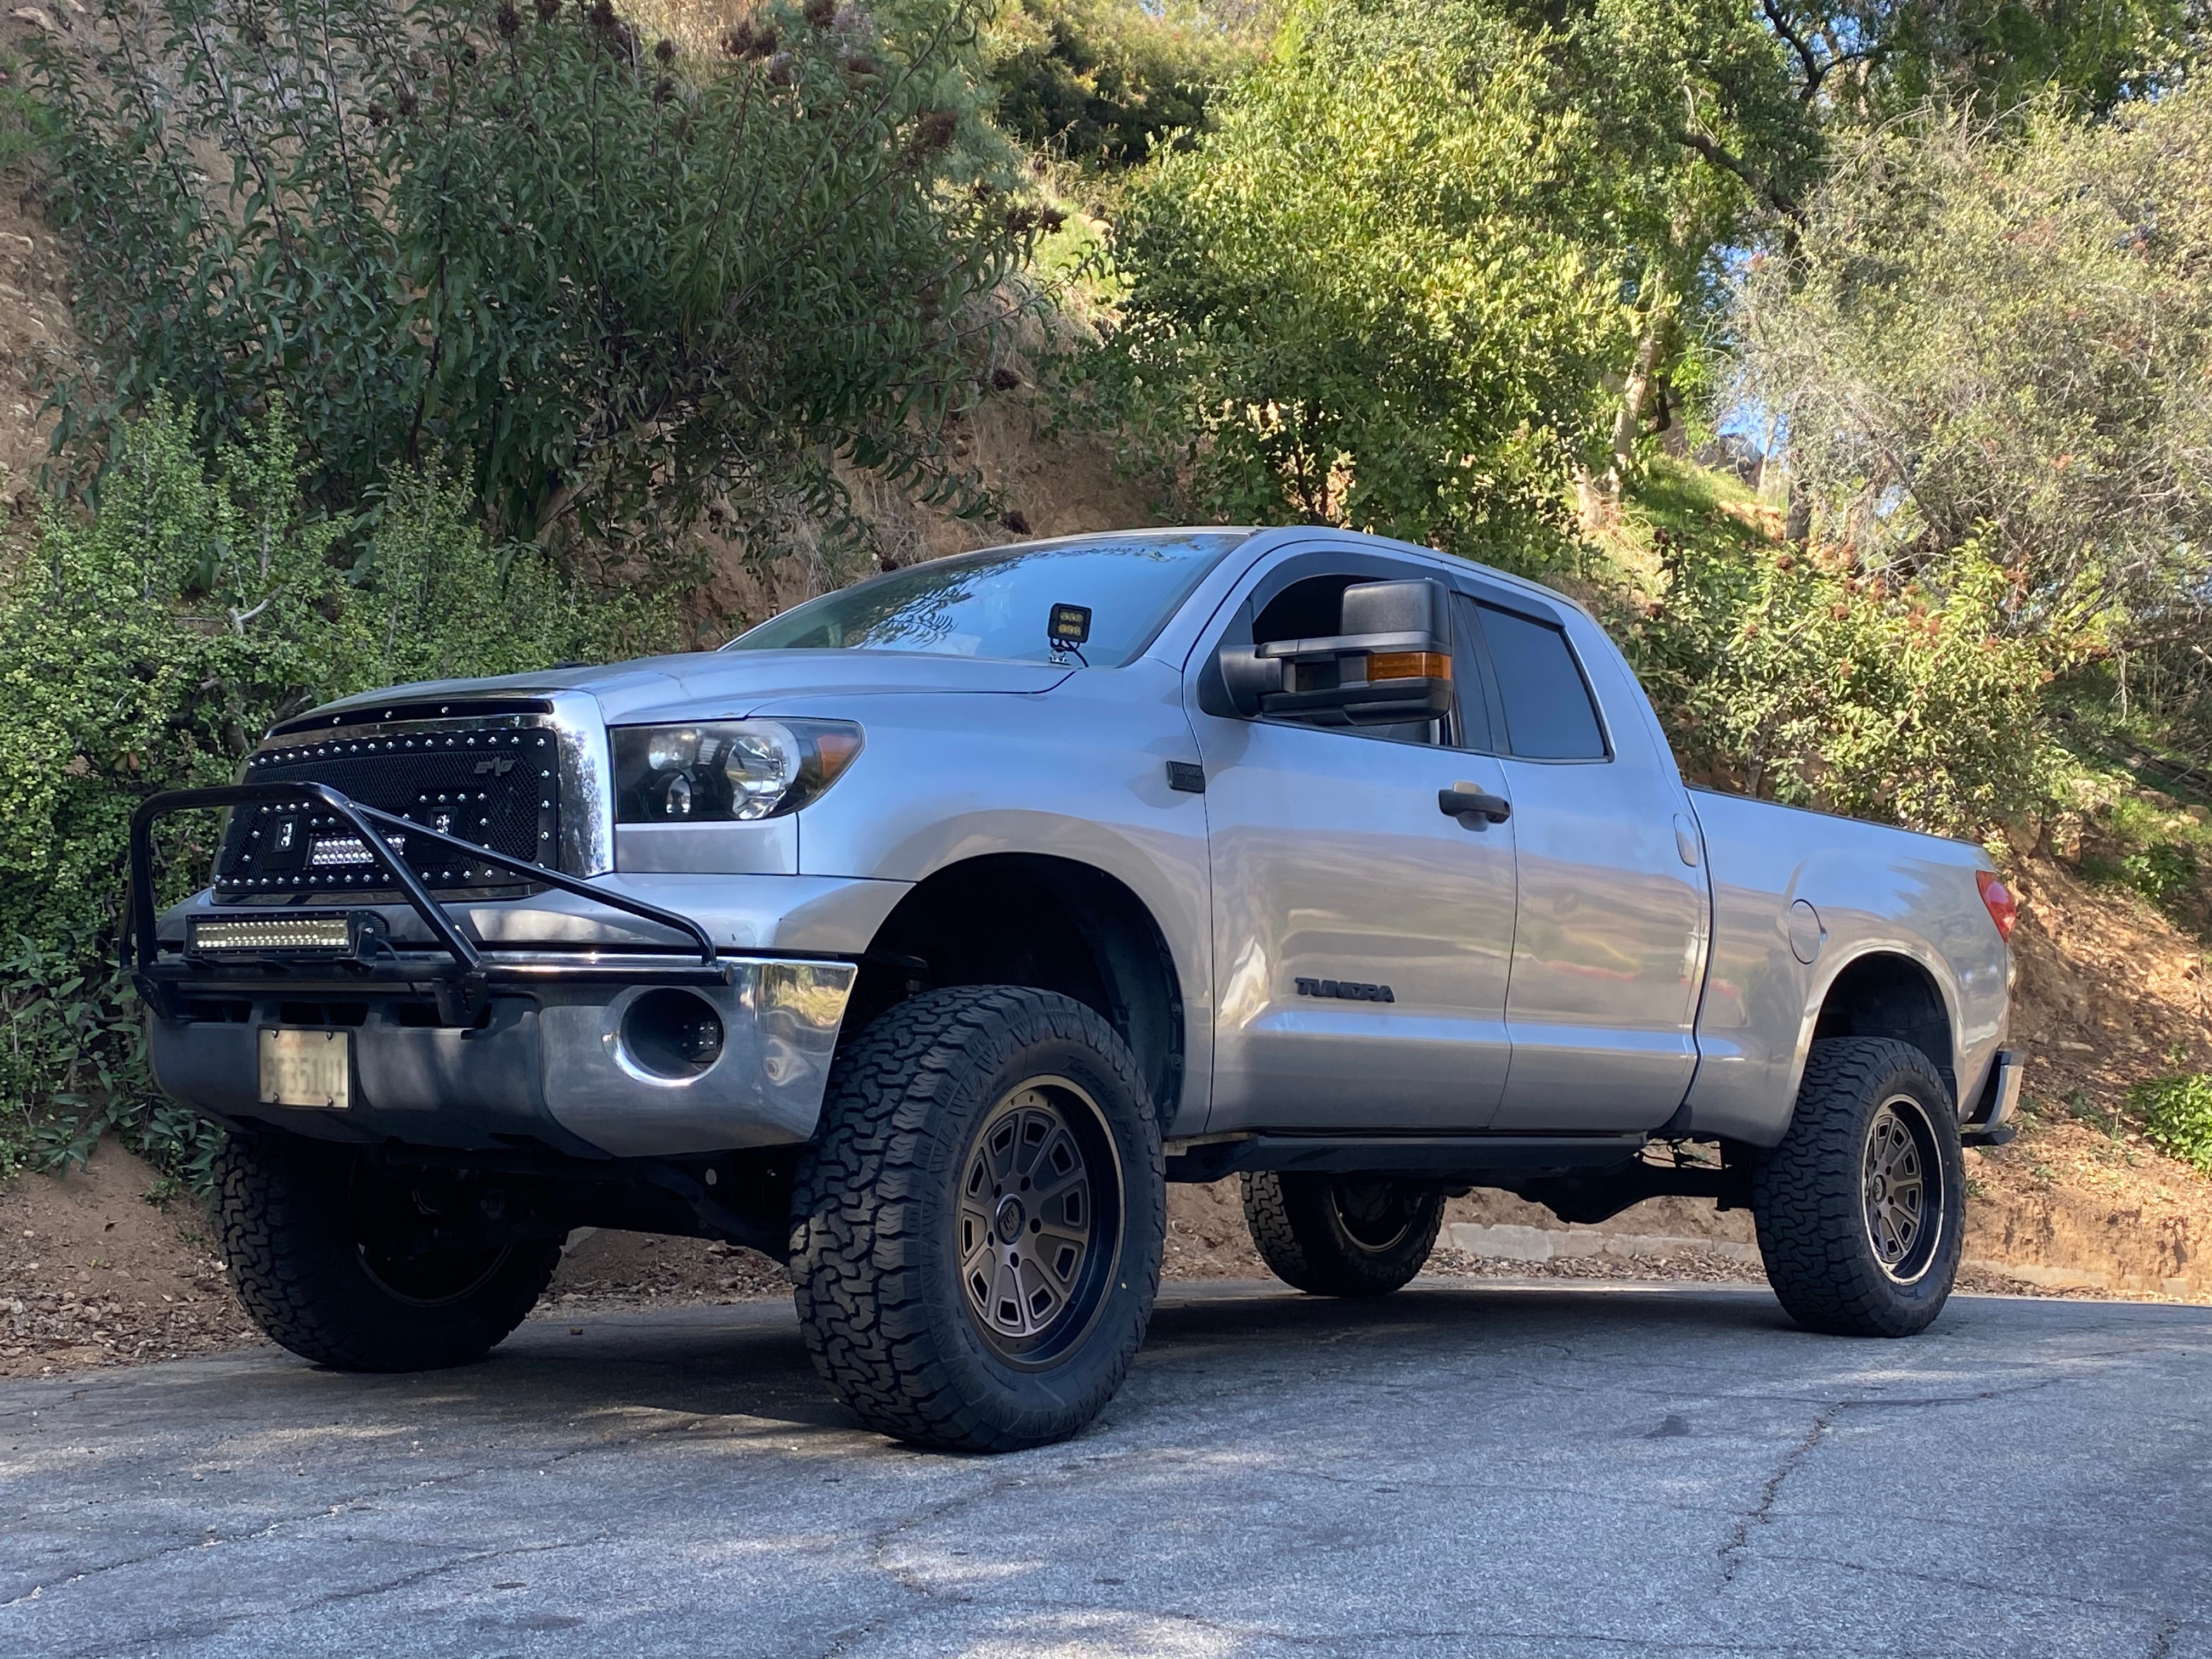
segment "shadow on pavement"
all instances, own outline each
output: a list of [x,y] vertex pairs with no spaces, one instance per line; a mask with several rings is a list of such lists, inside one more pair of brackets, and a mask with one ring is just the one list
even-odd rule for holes
[[[400,1399],[443,1413],[472,1416],[478,1408],[577,1417],[625,1412],[744,1418],[821,1431],[854,1426],[816,1375],[787,1304],[759,1303],[534,1319],[483,1362],[447,1371],[407,1376],[345,1376],[280,1356],[264,1362],[315,1393],[339,1390],[363,1408]],[[1273,1287],[1171,1285],[1155,1315],[1139,1369],[1197,1357],[1200,1350],[1217,1359],[1224,1343],[1279,1359],[1283,1350],[1328,1346],[1339,1358],[1369,1345],[1377,1363],[1449,1346],[1500,1358],[1518,1346],[1553,1344],[1573,1334],[1613,1341],[1632,1334],[1786,1332],[1792,1328],[1764,1291],[1564,1291],[1438,1285],[1366,1302],[1304,1297]]]
[[[1321,1356],[1351,1385],[1370,1366],[1378,1376],[1409,1359],[1473,1361],[1508,1367],[1570,1347],[1628,1355],[1715,1346],[1740,1354],[1772,1341],[1795,1349],[1820,1369],[1872,1358],[1868,1344],[1800,1333],[1763,1287],[1601,1285],[1563,1287],[1431,1281],[1389,1297],[1351,1302],[1298,1295],[1274,1285],[1237,1283],[1170,1285],[1158,1308],[1131,1386],[1141,1388],[1146,1370],[1227,1364],[1226,1376],[1262,1370],[1302,1352]],[[269,1385],[371,1416],[394,1408],[453,1420],[540,1417],[663,1431],[675,1418],[745,1419],[796,1430],[842,1431],[857,1426],[817,1376],[787,1304],[765,1302],[535,1318],[483,1362],[443,1372],[393,1376],[342,1375],[277,1355],[250,1361]],[[1997,1322],[2051,1331],[2098,1323],[2107,1304],[1961,1297],[1929,1334],[1968,1334]],[[2164,1315],[2198,1333],[2209,1318],[2205,1309],[2135,1307],[2134,1316]],[[234,1361],[187,1362],[168,1380],[181,1388],[205,1387],[204,1365],[233,1366]]]

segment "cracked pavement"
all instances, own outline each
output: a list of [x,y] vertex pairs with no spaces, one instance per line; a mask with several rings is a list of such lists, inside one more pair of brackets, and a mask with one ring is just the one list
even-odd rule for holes
[[341,1376],[267,1350],[0,1387],[0,1650],[16,1659],[406,1655],[563,1659],[1086,1655],[1264,1656],[1982,1655],[2212,1658],[2212,1309],[1960,1297],[1929,1334],[1909,1342],[1854,1342],[1796,1332],[1763,1288],[1426,1280],[1382,1303],[1333,1304],[1251,1283],[1171,1285],[1128,1384],[1097,1426],[1068,1444],[994,1460],[917,1453],[857,1431],[814,1378],[787,1304],[758,1303],[533,1321],[483,1364],[416,1377]]

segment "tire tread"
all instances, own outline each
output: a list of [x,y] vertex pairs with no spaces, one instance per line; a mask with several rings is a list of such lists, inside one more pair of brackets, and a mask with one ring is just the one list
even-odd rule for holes
[[512,1333],[541,1297],[561,1257],[557,1244],[516,1244],[497,1277],[464,1304],[422,1310],[393,1300],[380,1307],[374,1281],[353,1262],[333,1226],[335,1159],[277,1138],[234,1135],[217,1156],[214,1168],[213,1219],[229,1276],[246,1313],[272,1341],[307,1360],[353,1372],[405,1372],[441,1368],[476,1359]]
[[938,989],[894,1006],[840,1050],[832,1069],[818,1140],[803,1164],[794,1194],[791,1267],[800,1325],[817,1369],[833,1391],[872,1429],[916,1444],[978,1451],[1004,1451],[1063,1437],[1086,1424],[1119,1386],[1141,1341],[1158,1279],[1163,1226],[1155,1224],[1148,1238],[1123,1238],[1123,1280],[1134,1273],[1143,1313],[1121,1336],[1105,1370],[1079,1399],[1031,1411],[980,1401],[962,1388],[926,1277],[930,1253],[917,1231],[929,1212],[933,1158],[944,1156],[939,1119],[963,1076],[1030,1042],[1054,1039],[1083,1046],[1110,1069],[1142,1113],[1148,1158],[1123,1178],[1163,1189],[1164,1172],[1156,1115],[1133,1055],[1096,1012],[1063,995],[1019,986]]
[[[1752,1208],[1769,1283],[1793,1320],[1809,1329],[1833,1334],[1894,1337],[1916,1334],[1939,1315],[1955,1276],[1960,1254],[1961,1160],[1948,1088],[1920,1048],[1897,1039],[1855,1036],[1822,1039],[1812,1044],[1791,1124],[1782,1142],[1753,1170]],[[1901,1078],[1908,1078],[1947,1109],[1932,1114],[1938,1139],[1947,1235],[1926,1275],[1913,1287],[1899,1286],[1879,1269],[1866,1237],[1858,1163],[1866,1119]]]
[[1327,1212],[1328,1178],[1267,1171],[1245,1172],[1240,1178],[1241,1198],[1248,1228],[1255,1248],[1275,1275],[1294,1288],[1311,1294],[1345,1297],[1374,1297],[1394,1292],[1415,1277],[1431,1253],[1441,1226],[1443,1206],[1440,1196],[1425,1203],[1426,1216],[1410,1236],[1384,1255],[1355,1255],[1345,1248]]

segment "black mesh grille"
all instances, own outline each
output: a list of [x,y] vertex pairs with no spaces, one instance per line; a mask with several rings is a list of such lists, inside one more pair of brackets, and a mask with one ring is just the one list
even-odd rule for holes
[[[297,747],[266,750],[252,758],[246,775],[251,781],[311,781],[331,785],[358,801],[509,855],[552,866],[558,845],[557,738],[550,729],[453,729],[316,743],[302,738]],[[216,890],[228,897],[270,893],[379,892],[392,884],[354,834],[325,809],[307,803],[238,808],[234,811],[216,867]],[[434,890],[524,885],[514,872],[468,860],[421,837],[397,836],[401,857]]]

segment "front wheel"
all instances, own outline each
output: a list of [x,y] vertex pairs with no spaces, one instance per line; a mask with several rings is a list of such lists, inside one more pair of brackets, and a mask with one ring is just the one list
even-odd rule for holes
[[414,1249],[416,1212],[410,1194],[354,1152],[311,1143],[234,1134],[215,1163],[214,1218],[231,1277],[245,1310],[270,1339],[302,1358],[345,1370],[399,1372],[438,1369],[475,1360],[510,1334],[541,1297],[560,1258],[558,1243],[532,1240],[469,1252]]
[[821,1376],[870,1428],[919,1445],[979,1451],[1012,1450],[1066,1437],[1091,1421],[1116,1390],[1144,1337],[1158,1283],[1165,1215],[1163,1158],[1154,1109],[1127,1046],[1095,1012],[1062,995],[1018,987],[981,987],[933,991],[886,1012],[837,1057],[817,1141],[802,1163],[794,1194],[791,1265],[802,1330]]
[[1251,1238],[1272,1272],[1295,1288],[1314,1294],[1355,1297],[1384,1295],[1399,1289],[1418,1274],[1431,1253],[1441,1224],[1444,1198],[1438,1190],[1400,1182],[1262,1170],[1242,1176],[1243,1204]]
[[1850,1037],[1814,1042],[1791,1124],[1782,1142],[1753,1173],[1753,1210],[1769,1284],[1793,1320],[1809,1329],[1832,1334],[1900,1337],[1923,1330],[1942,1311],[1955,1279],[1963,1246],[1964,1173],[1956,1113],[1948,1088],[1919,1048],[1894,1039]]

